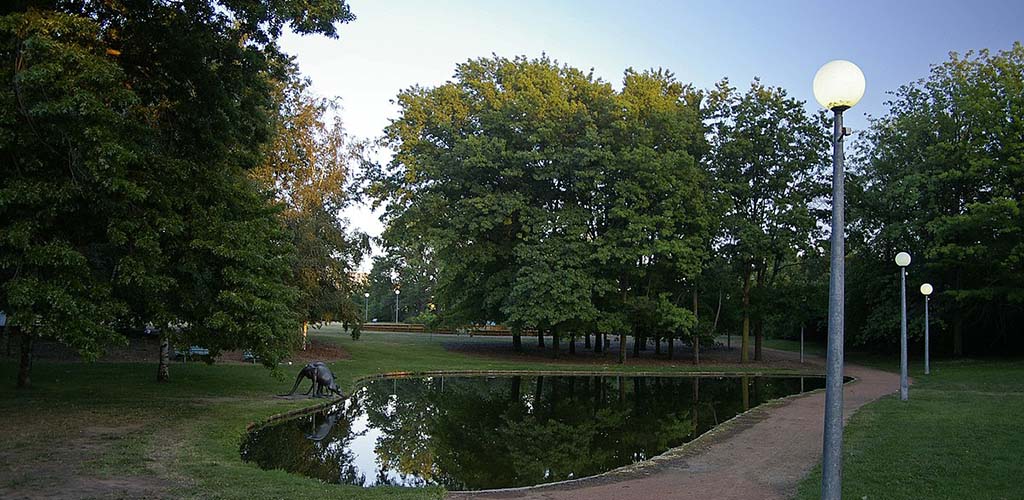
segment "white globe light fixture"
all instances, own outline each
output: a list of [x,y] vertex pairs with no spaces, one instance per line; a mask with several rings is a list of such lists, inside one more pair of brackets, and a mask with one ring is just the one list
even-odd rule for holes
[[364,295],[364,322],[365,324],[368,320],[368,297],[371,295],[367,292],[365,292]]
[[825,109],[843,111],[852,107],[858,103],[865,93],[866,83],[863,73],[858,66],[851,62],[843,60],[834,60],[821,67],[816,74],[813,81],[813,91],[816,99]]
[[925,354],[924,359],[925,375],[930,375],[930,343],[929,320],[929,300],[934,288],[928,282],[921,285],[920,290],[925,299]]
[[900,252],[895,256],[895,260],[896,264],[902,268],[908,267],[911,262],[911,257],[908,253],[904,252]]
[[833,154],[833,181],[830,272],[827,358],[826,363],[826,388],[823,447],[822,499],[841,500],[843,412],[843,378],[845,295],[845,280],[844,161],[843,138],[850,133],[843,125],[842,115],[844,111],[857,104],[864,94],[866,86],[864,75],[855,64],[844,60],[837,60],[827,63],[818,70],[813,81],[813,93],[820,104],[834,113]]

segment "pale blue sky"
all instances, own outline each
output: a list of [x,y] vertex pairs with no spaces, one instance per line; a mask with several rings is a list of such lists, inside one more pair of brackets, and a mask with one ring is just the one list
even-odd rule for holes
[[[725,76],[742,89],[757,75],[767,84],[784,87],[793,96],[816,108],[810,85],[817,68],[831,59],[849,59],[863,68],[868,88],[860,104],[847,113],[847,125],[857,129],[866,126],[865,113],[880,115],[884,110],[885,92],[928,74],[929,65],[946,60],[948,52],[987,48],[994,50],[1009,48],[1014,41],[1024,39],[1024,1],[793,1],[679,2],[657,1],[618,2],[520,1],[419,1],[349,0],[357,20],[340,28],[340,39],[286,35],[282,41],[283,50],[297,56],[302,71],[313,80],[317,94],[342,97],[343,118],[350,133],[359,137],[377,137],[396,111],[389,102],[399,90],[415,84],[438,85],[450,78],[456,63],[494,53],[503,56],[547,54],[560,61],[582,69],[593,68],[598,76],[618,87],[624,68],[664,67],[673,71],[679,79],[706,89]],[[354,225],[376,236],[381,224],[367,210],[359,208],[347,212]]]

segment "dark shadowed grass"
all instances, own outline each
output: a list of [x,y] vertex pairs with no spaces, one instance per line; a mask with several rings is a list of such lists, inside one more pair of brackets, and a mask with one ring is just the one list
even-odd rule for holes
[[[437,498],[442,492],[436,488],[363,488],[325,483],[280,471],[264,471],[239,459],[239,447],[248,424],[278,413],[315,404],[309,400],[287,401],[272,396],[290,390],[299,366],[284,366],[278,376],[257,365],[172,364],[170,383],[155,383],[156,363],[35,363],[31,391],[14,390],[16,364],[0,361],[0,410],[5,418],[0,430],[0,497],[31,493],[45,495],[111,496],[110,484],[116,483],[114,497],[162,496],[215,498]],[[738,366],[694,366],[684,359],[677,364],[616,365],[614,353],[607,354],[606,362],[582,364],[511,354],[499,358],[478,356],[445,350],[444,343],[511,344],[508,338],[433,336],[421,334],[366,333],[356,342],[334,326],[315,331],[316,338],[340,344],[352,357],[329,364],[347,393],[361,377],[390,371],[483,370],[536,370],[630,372],[738,371]]]

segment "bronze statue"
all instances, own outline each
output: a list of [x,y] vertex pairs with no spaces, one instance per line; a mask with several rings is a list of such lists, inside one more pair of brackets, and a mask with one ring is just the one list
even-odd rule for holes
[[[300,370],[292,390],[285,396],[290,396],[294,394],[303,379],[308,377],[312,382],[312,386],[303,394],[308,395],[311,393],[313,398],[329,397],[331,393],[335,394],[340,397],[345,396],[337,385],[333,374],[325,363],[320,361],[316,361],[308,364]],[[328,392],[324,393],[325,388]]]

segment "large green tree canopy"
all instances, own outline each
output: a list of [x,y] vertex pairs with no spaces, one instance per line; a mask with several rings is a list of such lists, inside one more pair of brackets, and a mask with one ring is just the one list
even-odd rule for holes
[[1024,313],[1024,140],[1024,47],[1019,42],[1007,51],[952,54],[949,60],[933,67],[928,77],[896,89],[886,114],[874,120],[861,142],[851,181],[852,289],[854,296],[854,341],[863,344],[894,344],[900,312],[887,304],[897,303],[898,281],[893,256],[900,251],[910,251],[914,259],[910,270],[912,289],[928,280],[936,287],[935,306],[937,326],[952,329],[952,349],[959,354],[966,348],[984,351],[1021,343],[1016,327]]
[[402,115],[387,128],[387,144],[396,151],[392,163],[374,173],[368,191],[379,202],[388,201],[386,238],[405,245],[429,246],[438,271],[436,300],[450,319],[463,322],[501,321],[554,333],[556,345],[561,332],[625,331],[659,308],[676,308],[669,330],[686,324],[686,313],[674,305],[673,292],[679,278],[699,272],[709,225],[706,204],[706,178],[697,161],[706,146],[699,111],[700,95],[665,72],[627,72],[621,93],[591,75],[546,59],[496,58],[472,60],[458,66],[454,81],[436,88],[414,87],[398,95]]
[[0,191],[0,307],[25,334],[21,384],[27,386],[32,337],[50,335],[94,357],[119,326],[155,324],[169,333],[180,343],[200,343],[216,351],[248,347],[272,367],[294,340],[296,290],[289,284],[291,239],[270,196],[248,173],[262,161],[278,109],[274,100],[273,83],[287,78],[287,59],[274,44],[285,24],[297,32],[336,36],[336,24],[353,19],[344,2],[283,0],[274,2],[226,1],[164,2],[130,0],[69,2],[15,1],[0,6],[0,154],[4,159],[4,184]]

